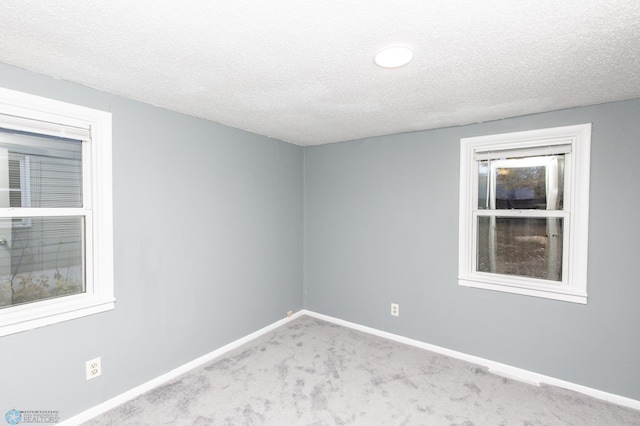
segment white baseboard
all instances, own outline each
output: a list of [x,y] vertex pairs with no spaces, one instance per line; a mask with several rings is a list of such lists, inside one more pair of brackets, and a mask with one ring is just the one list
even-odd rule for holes
[[83,423],[181,375],[214,359],[296,318],[305,315],[381,337],[427,350],[486,367],[493,373],[509,378],[536,385],[545,384],[559,387],[574,391],[606,401],[635,409],[640,411],[640,401],[580,385],[548,376],[478,357],[455,351],[398,335],[307,310],[302,310],[297,312],[290,317],[279,320],[270,325],[226,345],[119,395],[57,424],[61,426],[73,426]]
[[595,389],[552,377],[471,355],[459,352],[387,332],[307,310],[302,310],[296,314],[306,315],[381,337],[427,350],[486,367],[493,373],[512,379],[535,385],[546,384],[578,392],[605,401],[635,409],[640,411],[640,401]]
[[151,380],[104,402],[57,424],[60,426],[75,426],[87,421],[116,407],[139,396],[144,393],[173,379],[222,355],[278,327],[304,314],[301,310],[290,317],[279,320],[259,330],[230,343]]

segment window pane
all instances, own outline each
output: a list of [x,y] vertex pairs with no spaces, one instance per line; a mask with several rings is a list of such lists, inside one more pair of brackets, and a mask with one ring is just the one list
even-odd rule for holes
[[72,140],[25,133],[12,133],[2,130],[0,134],[0,207],[38,207],[47,208],[70,207],[82,207],[82,145],[81,141]]
[[564,154],[548,156],[517,158],[481,161],[478,162],[478,209],[539,209],[562,210],[564,198]]
[[494,217],[480,216],[478,220],[478,230],[477,271],[545,279],[555,281],[562,281],[563,223],[563,218],[528,218]]
[[0,308],[6,307],[68,295],[81,293],[85,291],[84,221],[84,217],[32,217],[28,218],[11,218],[0,219]]

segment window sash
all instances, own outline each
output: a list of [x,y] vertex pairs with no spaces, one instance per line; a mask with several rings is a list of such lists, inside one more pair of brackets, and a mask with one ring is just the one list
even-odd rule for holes
[[524,209],[480,209],[472,211],[473,217],[480,216],[502,216],[506,217],[539,218],[569,218],[570,214],[564,210],[546,210]]
[[27,217],[52,216],[87,216],[91,214],[91,209],[81,208],[72,208],[66,207],[68,208],[0,208],[0,218]]
[[[570,240],[570,226],[571,214],[566,210],[567,204],[566,200],[563,209],[546,210],[530,209],[498,209],[494,208],[480,209],[475,201],[471,212],[471,235],[472,241],[470,251],[471,269],[469,274],[483,276],[491,281],[490,276],[502,276],[498,273],[478,271],[478,256],[479,252],[478,229],[478,217],[544,218],[559,218],[564,220],[565,230],[563,234],[562,267],[563,273],[561,281],[552,281],[520,275],[512,275],[504,276],[512,285],[525,287],[530,286],[545,288],[570,290],[569,286],[568,259]],[[540,163],[534,157],[551,156],[565,154],[565,188],[564,195],[567,200],[571,198],[571,145],[561,144],[557,145],[537,146],[528,148],[483,150],[473,150],[473,169],[472,200],[478,200],[479,181],[478,176],[478,168],[481,161],[493,160],[508,165],[511,159],[530,158],[536,164]]]
[[[542,288],[551,288],[555,291],[562,289],[566,291],[570,291],[570,278],[569,259],[570,233],[571,217],[567,212],[561,211],[553,211],[541,210],[537,211],[527,210],[520,211],[504,210],[493,210],[489,211],[480,211],[472,213],[472,222],[471,227],[472,237],[470,262],[470,275],[480,274],[480,276],[490,277],[495,275],[500,276],[501,274],[494,272],[483,272],[478,270],[479,239],[478,236],[478,217],[501,217],[524,218],[537,218],[544,219],[548,218],[559,219],[563,219],[562,248],[562,270],[563,272],[561,281],[552,281],[530,277],[522,275],[508,275],[508,280],[517,285],[528,286],[526,285],[542,286]],[[508,214],[502,214],[503,211]]]

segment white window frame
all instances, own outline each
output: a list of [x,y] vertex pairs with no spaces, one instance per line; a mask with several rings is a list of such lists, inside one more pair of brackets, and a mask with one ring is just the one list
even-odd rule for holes
[[[34,302],[0,309],[0,336],[7,335],[110,310],[115,307],[113,268],[112,162],[112,122],[111,113],[6,89],[0,87],[0,127],[46,135],[80,139],[83,146],[83,199],[82,214],[85,219],[85,292],[62,297]],[[51,216],[65,214],[65,209],[29,208],[0,208],[0,217],[24,217]],[[67,209],[69,214],[77,214],[77,209]]]
[[[502,134],[462,138],[460,156],[459,231],[459,261],[458,284],[464,286],[585,304],[587,300],[587,273],[591,132],[591,124],[576,125]],[[562,282],[519,276],[476,271],[478,243],[477,229],[478,203],[478,158],[487,155],[497,158],[509,158],[509,156],[539,152],[544,150],[551,152],[570,151],[565,157],[564,194],[563,210],[558,211],[536,210],[516,210],[500,209],[498,216],[525,217],[560,217],[564,218],[563,263]]]

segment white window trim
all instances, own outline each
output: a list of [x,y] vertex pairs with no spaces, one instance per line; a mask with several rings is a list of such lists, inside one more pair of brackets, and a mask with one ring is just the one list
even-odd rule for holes
[[[78,135],[90,135],[91,143],[83,142],[89,149],[83,149],[83,174],[84,194],[92,194],[84,200],[84,205],[87,231],[85,240],[86,260],[86,293],[67,296],[0,309],[0,336],[16,333],[113,309],[115,305],[113,267],[112,161],[112,122],[111,113],[6,89],[0,87],[0,111],[1,127],[78,139]],[[48,209],[2,209],[5,215],[36,216],[54,214]],[[62,208],[54,211],[61,212]]]
[[[585,304],[587,303],[587,276],[590,158],[591,124],[578,125],[502,134],[465,138],[461,139],[460,165],[459,224],[459,262],[458,285]],[[565,229],[566,235],[563,247],[563,283],[558,283],[540,279],[480,272],[475,270],[475,263],[477,238],[474,212],[477,208],[477,152],[537,149],[544,147],[555,147],[569,144],[571,147],[571,162],[565,166],[565,188],[564,213],[566,218]],[[527,212],[527,216],[539,215],[543,217],[551,216],[548,211]],[[510,210],[503,210],[500,215],[510,215]]]

